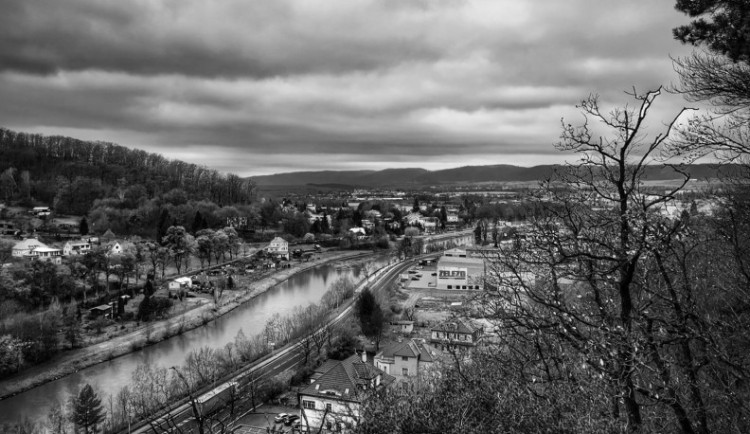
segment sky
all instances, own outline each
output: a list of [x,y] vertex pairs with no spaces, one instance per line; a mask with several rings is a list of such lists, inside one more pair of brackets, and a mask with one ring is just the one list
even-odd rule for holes
[[[672,38],[671,29],[688,21],[668,0],[378,0],[4,0],[0,21],[0,126],[20,131],[118,143],[245,176],[305,170],[350,170],[419,167],[431,170],[469,165],[510,164],[530,166],[563,162],[571,157],[555,150],[561,119],[576,124],[583,120],[575,105],[590,94],[598,94],[603,107],[613,108],[632,101],[625,91],[644,92],[677,81],[670,58],[688,55],[692,50]],[[654,106],[649,125],[655,131],[687,104],[679,95],[662,94]]]

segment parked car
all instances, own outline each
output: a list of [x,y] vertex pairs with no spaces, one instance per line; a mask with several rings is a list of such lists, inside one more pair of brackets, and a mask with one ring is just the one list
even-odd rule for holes
[[296,415],[287,415],[285,419],[284,420],[284,424],[288,426],[300,419],[300,417]]
[[282,423],[290,415],[286,413],[279,413],[274,419],[275,422],[278,423]]

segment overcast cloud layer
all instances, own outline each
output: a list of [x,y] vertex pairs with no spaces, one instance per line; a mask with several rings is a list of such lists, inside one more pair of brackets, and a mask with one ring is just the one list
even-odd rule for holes
[[[83,0],[4,0],[0,22],[0,125],[18,130],[110,141],[249,176],[296,170],[351,169],[381,169],[391,167],[441,168],[472,164],[546,164],[565,160],[552,146],[559,135],[560,117],[579,121],[574,105],[590,93],[600,94],[604,105],[626,103],[625,89],[647,90],[675,80],[669,56],[681,56],[690,51],[671,38],[671,28],[687,21],[669,1],[639,0],[485,0],[141,0],[119,1]],[[685,104],[679,97],[665,96],[655,108],[653,127]]]

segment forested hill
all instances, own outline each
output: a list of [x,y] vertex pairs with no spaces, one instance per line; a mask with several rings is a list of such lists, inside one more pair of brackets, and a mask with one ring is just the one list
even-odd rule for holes
[[[562,166],[546,165],[530,167],[522,167],[510,165],[488,165],[486,166],[468,166],[432,171],[421,169],[390,169],[379,171],[339,171],[297,172],[260,176],[252,178],[259,186],[322,184],[336,184],[340,186],[350,186],[367,187],[412,185],[412,186],[461,183],[494,182],[517,182],[540,181],[552,176],[555,170]],[[663,180],[680,179],[684,176],[669,166],[661,165],[654,165],[647,168],[644,175],[644,180],[654,181]],[[681,168],[694,179],[706,179],[720,177],[719,169],[716,165],[706,164],[693,164]]]
[[175,189],[183,190],[187,199],[207,200],[220,205],[249,203],[253,190],[253,182],[233,174],[223,174],[215,170],[177,160],[170,160],[161,155],[124,147],[112,143],[84,141],[68,137],[30,134],[0,128],[0,200],[27,202],[54,206],[57,212],[75,214],[86,214],[95,200],[107,197],[124,197],[129,189],[138,188],[140,197],[155,197]]

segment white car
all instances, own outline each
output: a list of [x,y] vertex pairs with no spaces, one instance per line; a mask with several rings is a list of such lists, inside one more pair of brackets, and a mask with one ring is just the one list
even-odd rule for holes
[[276,423],[280,423],[284,422],[285,418],[287,418],[289,415],[286,413],[281,413],[277,415],[274,420]]

